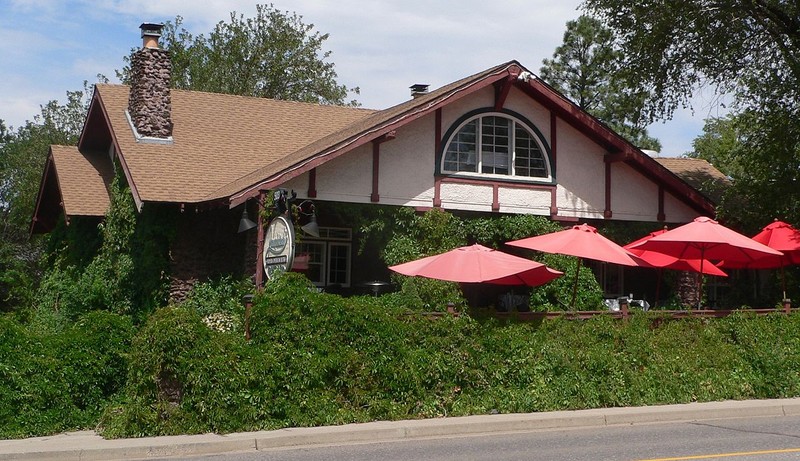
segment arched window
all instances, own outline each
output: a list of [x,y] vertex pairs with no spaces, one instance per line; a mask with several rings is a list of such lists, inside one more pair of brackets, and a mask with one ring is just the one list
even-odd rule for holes
[[551,180],[551,173],[546,152],[539,138],[525,123],[510,115],[498,113],[485,113],[467,119],[459,125],[447,142],[442,158],[441,171],[446,174],[461,173],[471,176],[509,176],[521,179]]

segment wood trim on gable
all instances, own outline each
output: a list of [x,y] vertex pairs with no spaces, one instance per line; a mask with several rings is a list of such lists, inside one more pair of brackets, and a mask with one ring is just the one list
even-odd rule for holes
[[317,154],[263,180],[229,197],[229,207],[233,208],[256,195],[259,189],[270,189],[299,176],[312,169],[398,129],[398,128],[425,116],[451,103],[467,96],[511,75],[519,75],[521,69],[516,64],[500,69],[495,73],[451,91],[435,99],[422,107],[415,107],[395,117],[368,130],[355,135],[322,151]]

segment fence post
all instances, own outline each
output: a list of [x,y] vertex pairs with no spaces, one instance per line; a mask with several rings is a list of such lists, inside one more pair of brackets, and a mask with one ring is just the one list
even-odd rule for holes
[[783,299],[783,303],[784,311],[785,313],[789,314],[791,310],[791,299],[785,298],[787,299]]
[[627,319],[628,318],[629,310],[629,301],[627,297],[619,297],[618,300],[623,319]]
[[250,317],[252,306],[253,294],[248,294],[243,296],[243,300],[245,307],[244,324],[245,334],[245,338],[249,341],[251,336],[250,333]]

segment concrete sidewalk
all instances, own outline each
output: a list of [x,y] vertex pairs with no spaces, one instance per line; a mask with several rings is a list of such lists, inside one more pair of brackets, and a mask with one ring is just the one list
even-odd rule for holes
[[195,456],[305,445],[321,445],[341,443],[395,441],[429,437],[531,431],[565,428],[598,427],[666,422],[682,422],[747,417],[800,415],[800,398],[791,399],[711,402],[646,407],[614,408],[522,414],[506,414],[353,424],[325,427],[284,429],[280,430],[220,435],[213,434],[106,440],[91,431],[70,432],[53,436],[14,440],[0,440],[0,460],[56,460],[61,461],[130,460],[179,456]]

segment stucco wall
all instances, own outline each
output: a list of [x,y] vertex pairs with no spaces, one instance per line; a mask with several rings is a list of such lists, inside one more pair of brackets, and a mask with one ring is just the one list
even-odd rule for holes
[[[525,182],[504,183],[496,180],[480,184],[473,180],[469,183],[452,183],[445,177],[438,192],[444,209],[492,212],[496,186],[499,212],[550,215],[553,198],[560,217],[584,219],[604,219],[606,200],[604,149],[561,119],[556,119],[556,163],[554,173],[555,186],[552,182],[531,183],[526,189]],[[421,207],[433,207],[436,189],[435,114],[430,114],[397,129],[396,138],[380,144],[379,199],[381,204]],[[317,199],[324,200],[363,203],[371,203],[373,168],[373,145],[368,143],[317,168],[316,183]],[[622,162],[611,164],[611,209],[613,220],[658,221],[658,185]],[[551,114],[545,107],[535,102],[518,90],[511,89],[505,107],[533,124],[549,150],[551,143]],[[442,110],[442,136],[467,113],[494,106],[494,90],[486,88],[447,105]],[[689,221],[698,214],[670,194],[665,194],[665,212],[668,221]],[[308,186],[308,174],[285,183],[284,187],[295,189],[303,197]],[[554,192],[543,189],[543,185],[553,187]]]

